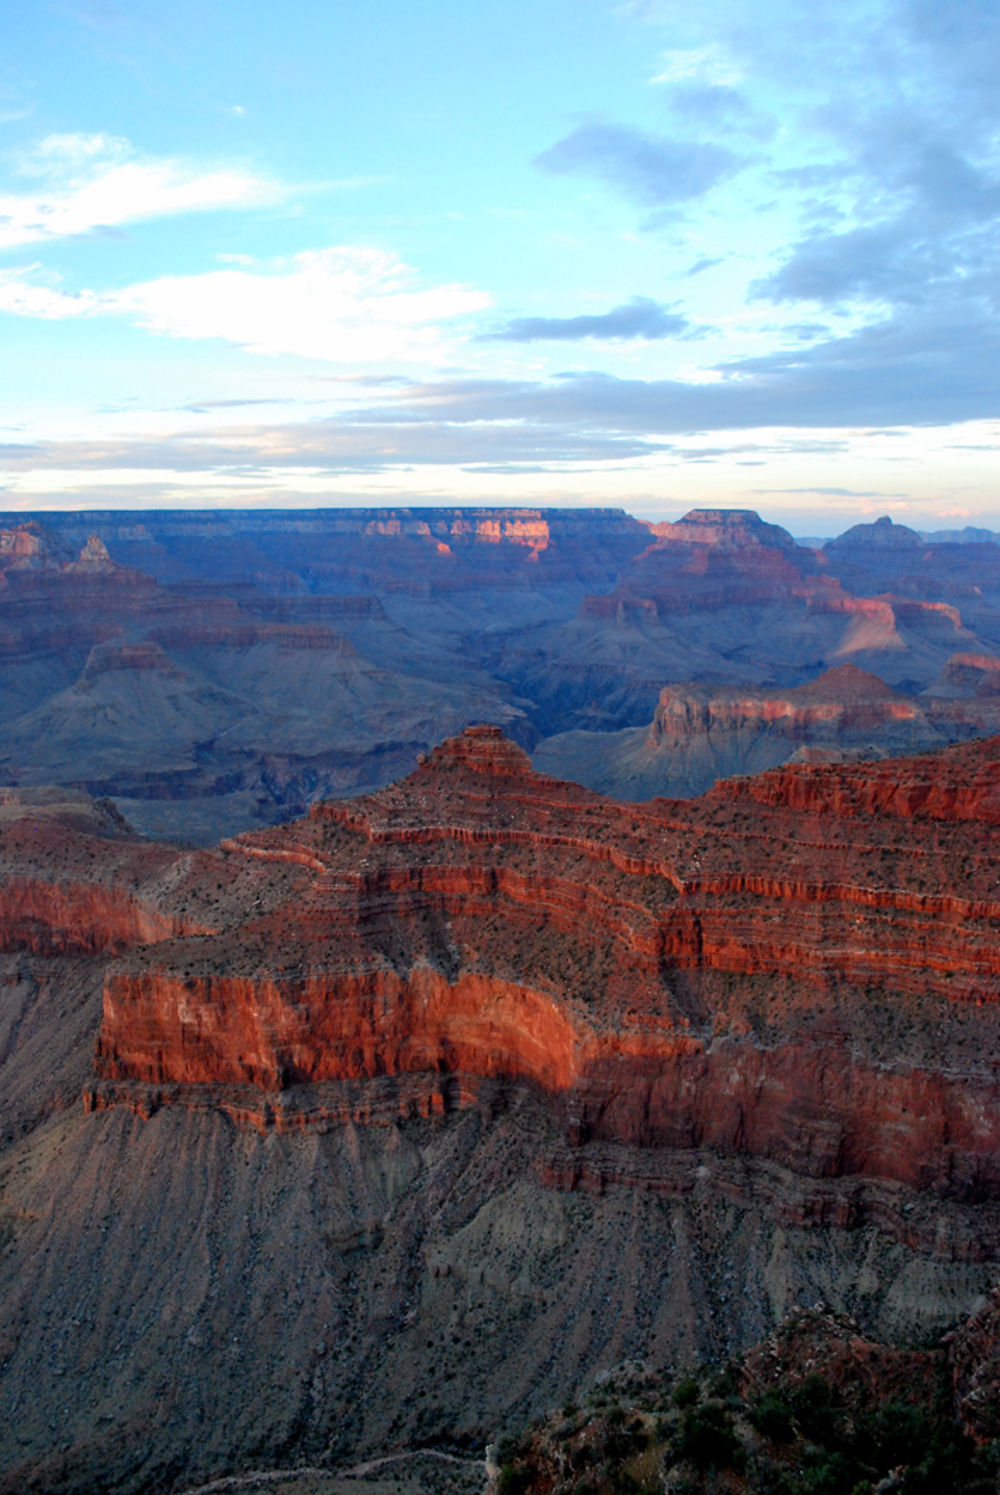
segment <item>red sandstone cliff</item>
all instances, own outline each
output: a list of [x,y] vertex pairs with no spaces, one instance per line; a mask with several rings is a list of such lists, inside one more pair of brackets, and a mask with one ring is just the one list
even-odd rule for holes
[[[1000,1026],[1000,890],[995,881],[1000,741],[880,765],[801,767],[726,785],[700,801],[621,805],[531,772],[525,755],[491,728],[476,728],[437,749],[409,779],[365,799],[318,805],[309,820],[232,840],[187,862],[183,917],[201,920],[197,937],[158,938],[156,930],[109,969],[92,1105],[140,1094],[175,1100],[202,1086],[260,1094],[259,1116],[285,1086],[315,1086],[320,1112],[335,1085],[424,1076],[433,1090],[444,1074],[475,1077],[515,1076],[538,1084],[562,1110],[571,1146],[594,1140],[773,1159],[805,1176],[883,1178],[963,1198],[1000,1197],[1000,1085],[992,1059]],[[178,906],[159,880],[160,910]]]
[[653,745],[672,740],[683,742],[702,734],[763,730],[796,739],[808,739],[826,730],[832,742],[848,741],[851,735],[882,730],[894,723],[922,722],[927,714],[921,701],[896,691],[875,676],[850,664],[829,670],[812,682],[783,692],[697,685],[665,686],[649,734]]

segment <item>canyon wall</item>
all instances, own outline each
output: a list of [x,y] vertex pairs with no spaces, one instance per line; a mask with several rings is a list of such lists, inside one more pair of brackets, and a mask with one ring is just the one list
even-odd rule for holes
[[[435,750],[410,778],[365,800],[319,804],[306,822],[231,839],[191,874],[187,918],[203,915],[209,887],[215,887],[214,932],[157,940],[120,957],[107,974],[93,1107],[123,1099],[148,1108],[151,1094],[176,1100],[198,1086],[259,1090],[258,1114],[275,1115],[269,1099],[286,1089],[424,1074],[433,1089],[442,1075],[529,1080],[552,1099],[573,1148],[600,1141],[643,1148],[696,1149],[777,1161],[804,1176],[878,1178],[964,1200],[1000,1198],[1000,1086],[991,1057],[1000,1019],[1000,900],[992,845],[1000,818],[1000,745],[996,740],[884,765],[804,765],[726,784],[699,801],[620,805],[530,771],[526,755],[492,728],[475,728]],[[225,890],[256,887],[248,918]],[[294,1125],[309,1125],[309,1101],[296,1103]]]
[[[726,784],[700,800],[621,804],[531,771],[523,750],[488,727],[440,744],[407,779],[359,799],[321,802],[300,822],[237,835],[208,850],[139,840],[110,806],[51,791],[0,793],[0,1490],[30,1495],[182,1489],[255,1470],[334,1465],[438,1441],[483,1444],[628,1359],[663,1368],[727,1359],[818,1299],[893,1339],[942,1331],[970,1312],[995,1282],[1000,1258],[996,791],[1000,744],[994,740],[883,765],[804,765]],[[986,1314],[962,1369],[969,1421],[992,1388],[992,1318]]]

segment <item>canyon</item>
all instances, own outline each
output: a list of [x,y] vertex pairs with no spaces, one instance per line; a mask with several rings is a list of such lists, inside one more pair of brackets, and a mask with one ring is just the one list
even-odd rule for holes
[[[361,797],[319,801],[302,820],[243,832],[201,849],[137,838],[113,802],[57,789],[7,789],[0,801],[0,1413],[4,1427],[0,1490],[175,1489],[246,1469],[336,1465],[428,1443],[475,1450],[624,1361],[680,1367],[741,1352],[819,1298],[889,1340],[940,1334],[975,1310],[995,1283],[1000,1255],[1000,1082],[998,1078],[1000,739],[975,741],[904,759],[796,764],[725,781],[698,799],[621,803],[533,770],[527,752],[495,726],[476,725],[434,747],[405,779]],[[985,1385],[993,1342],[984,1326],[964,1382]]]
[[[494,721],[537,757],[539,768],[625,798],[699,793],[719,777],[769,767],[812,746],[876,756],[911,751],[996,731],[1000,642],[1000,545],[930,541],[885,519],[814,549],[746,510],[694,510],[675,524],[647,524],[617,510],[359,510],[8,514],[0,518],[0,781],[111,796],[137,830],[207,845],[227,834],[296,817],[318,798],[368,791],[406,774],[435,742],[475,721]],[[806,719],[788,694],[823,681],[834,706],[850,665],[906,699],[898,712]],[[682,704],[690,689],[708,712],[668,710],[664,691]],[[793,705],[794,733],[776,727],[783,703]]]
[[662,795],[691,797],[707,791],[719,780],[799,761],[870,760],[928,749],[1000,729],[1000,696],[991,692],[997,663],[990,657],[959,653],[952,656],[937,683],[919,695],[892,690],[877,676],[852,664],[837,665],[804,684],[783,691],[753,686],[678,684],[663,687],[652,722],[647,728],[627,728],[617,732],[567,732],[550,737],[536,747],[532,760],[540,769],[622,797],[643,800]]
[[[310,1124],[309,1108],[290,1120],[276,1099],[290,1088],[418,1075],[526,1080],[558,1100],[571,1147],[601,1141],[778,1159],[809,1178],[859,1174],[976,1202],[1000,1197],[1000,1095],[985,1041],[1000,994],[1000,961],[994,949],[1000,910],[992,827],[1000,823],[1000,747],[995,740],[905,764],[787,771],[723,784],[703,801],[621,806],[532,772],[527,754],[492,727],[474,727],[436,749],[410,778],[367,799],[319,804],[305,822],[232,838],[186,871],[183,898],[167,911],[134,903],[133,923],[152,932],[108,971],[91,1107],[131,1098],[142,1112],[201,1085],[234,1087],[242,1118],[255,1114],[248,1086],[261,1092],[260,1125]],[[79,899],[74,905],[79,941],[93,943]],[[427,1112],[439,1102],[436,1079],[417,1109]],[[966,1013],[983,1011],[970,1046]],[[69,922],[57,902],[48,918],[59,928]],[[12,883],[19,912],[29,895]]]
[[874,1341],[900,1345],[960,1330],[948,1362],[973,1436],[991,1438],[1000,1252],[1000,736],[1000,545],[984,535],[960,544],[880,520],[811,546],[746,511],[696,509],[674,524],[648,525],[615,510],[430,510],[4,515],[0,526],[0,1086],[0,1492],[178,1491],[261,1468],[335,1470],[421,1447],[472,1455],[628,1365],[659,1375],[747,1356],[820,1300]]

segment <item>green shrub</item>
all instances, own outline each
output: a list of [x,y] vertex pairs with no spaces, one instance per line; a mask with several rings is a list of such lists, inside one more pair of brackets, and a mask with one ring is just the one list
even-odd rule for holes
[[778,1443],[787,1443],[793,1438],[792,1409],[786,1397],[775,1391],[768,1391],[758,1399],[748,1412],[749,1421],[762,1435]]
[[498,1480],[498,1489],[499,1495],[527,1495],[528,1487],[528,1477],[524,1470],[509,1464],[505,1464],[501,1467]]
[[700,1386],[696,1378],[692,1376],[687,1376],[680,1379],[674,1389],[672,1400],[675,1406],[681,1410],[692,1406],[700,1399]]
[[679,1460],[689,1460],[700,1469],[717,1468],[741,1469],[745,1461],[744,1451],[737,1436],[731,1415],[727,1409],[717,1402],[709,1402],[686,1409],[680,1429],[674,1444],[674,1456]]
[[836,1392],[820,1375],[811,1375],[789,1393],[789,1400],[795,1421],[802,1436],[814,1443],[826,1446],[836,1446],[840,1440],[842,1420],[842,1412]]

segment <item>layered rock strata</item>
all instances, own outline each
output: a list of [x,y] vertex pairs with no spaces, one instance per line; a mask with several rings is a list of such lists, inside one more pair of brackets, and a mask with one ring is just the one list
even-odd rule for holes
[[[1000,741],[875,766],[804,765],[725,785],[699,801],[622,805],[531,772],[526,755],[492,728],[475,728],[436,749],[409,779],[364,799],[318,805],[305,822],[234,838],[192,864],[182,914],[207,932],[138,946],[109,969],[92,1107],[128,1098],[141,1107],[212,1090],[240,1095],[243,1115],[308,1125],[312,1086],[320,1116],[338,1117],[327,1088],[398,1084],[401,1114],[470,1102],[479,1082],[505,1077],[537,1085],[560,1111],[570,1151],[598,1143],[769,1159],[803,1177],[879,1179],[968,1201],[1000,1198],[1000,1086],[993,1057],[1000,1026],[1000,887],[996,880],[996,826],[1000,817]],[[292,1090],[297,1101],[287,1114],[279,1098]]]
[[836,666],[806,684],[786,689],[681,683],[663,687],[651,726],[615,732],[568,732],[536,744],[532,759],[538,770],[568,778],[615,797],[643,800],[663,795],[696,796],[728,776],[762,772],[790,761],[870,760],[928,751],[973,737],[990,735],[1000,729],[1000,700],[995,691],[1000,664],[983,656],[955,655],[934,689],[915,695],[896,691],[875,675],[850,664]]

